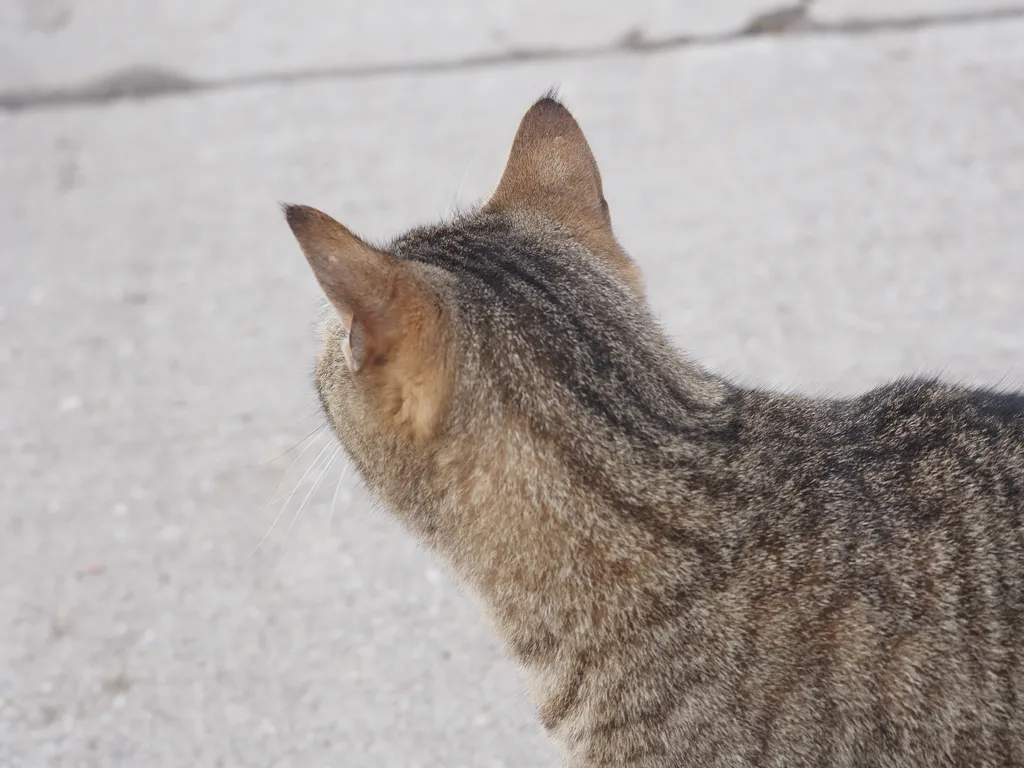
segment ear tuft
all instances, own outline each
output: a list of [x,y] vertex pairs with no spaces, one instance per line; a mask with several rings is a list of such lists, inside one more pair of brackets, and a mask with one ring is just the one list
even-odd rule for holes
[[540,101],[549,100],[561,103],[562,101],[559,94],[557,85],[553,85],[537,100]]

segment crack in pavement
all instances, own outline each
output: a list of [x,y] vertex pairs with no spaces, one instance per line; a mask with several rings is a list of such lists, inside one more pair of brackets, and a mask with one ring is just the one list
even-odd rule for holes
[[355,80],[400,75],[419,75],[474,70],[533,62],[578,61],[621,55],[641,55],[672,50],[715,46],[753,38],[776,36],[851,36],[983,23],[1024,18],[1024,6],[1013,6],[980,11],[967,11],[934,16],[922,15],[888,18],[853,18],[836,22],[822,22],[811,18],[809,11],[812,0],[800,0],[797,4],[774,9],[757,15],[736,31],[706,35],[679,35],[653,39],[638,29],[632,30],[613,42],[568,48],[519,48],[458,58],[326,67],[280,72],[267,72],[216,79],[203,80],[158,67],[142,65],[124,68],[112,74],[82,85],[0,92],[0,111],[12,112],[69,106],[102,104],[122,100],[144,100],[179,95],[227,90],[257,86],[332,80]]

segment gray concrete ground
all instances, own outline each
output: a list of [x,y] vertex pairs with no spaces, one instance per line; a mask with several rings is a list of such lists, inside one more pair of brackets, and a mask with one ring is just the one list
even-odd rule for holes
[[[379,238],[482,197],[496,181],[520,113],[556,82],[593,142],[620,237],[647,273],[653,303],[680,344],[707,364],[747,382],[819,392],[852,392],[901,373],[938,372],[958,380],[1021,386],[1024,371],[1024,7],[985,2],[828,0],[781,12],[767,0],[606,3],[338,3],[5,0],[0,6],[0,567],[0,766],[337,766],[528,767],[559,764],[534,723],[516,676],[475,609],[434,559],[422,551],[333,464],[290,531],[326,437],[289,448],[320,423],[309,382],[318,299],[314,283],[275,205],[280,199],[322,206],[364,235]],[[296,486],[306,469],[313,469],[266,541],[254,552],[284,503],[266,499]]]

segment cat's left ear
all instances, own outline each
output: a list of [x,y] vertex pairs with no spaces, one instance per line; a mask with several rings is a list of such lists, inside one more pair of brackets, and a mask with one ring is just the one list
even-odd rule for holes
[[392,420],[394,427],[409,427],[417,437],[426,437],[436,425],[446,392],[446,336],[436,295],[413,266],[369,245],[329,215],[308,206],[285,205],[286,218],[323,291],[340,316],[348,332],[341,345],[348,367],[380,407],[380,418]]
[[597,163],[581,128],[567,109],[551,96],[545,96],[533,105],[522,118],[503,174],[496,190],[484,207],[484,211],[495,212],[524,211],[542,215],[567,228],[573,237],[597,256],[613,266],[623,279],[640,295],[644,293],[642,277],[637,267],[615,240]]

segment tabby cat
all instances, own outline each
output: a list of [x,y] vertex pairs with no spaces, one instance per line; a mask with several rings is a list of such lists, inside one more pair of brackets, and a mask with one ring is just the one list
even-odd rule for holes
[[1024,396],[906,379],[846,400],[812,399],[740,387],[701,368],[671,345],[652,316],[639,270],[615,240],[596,162],[576,121],[556,99],[544,96],[522,119],[501,182],[487,203],[454,221],[412,230],[382,248],[372,247],[325,214],[305,206],[286,206],[287,220],[334,310],[316,370],[316,386],[329,421],[371,491],[478,595],[523,674],[542,723],[573,768],[697,766],[1024,766]]

